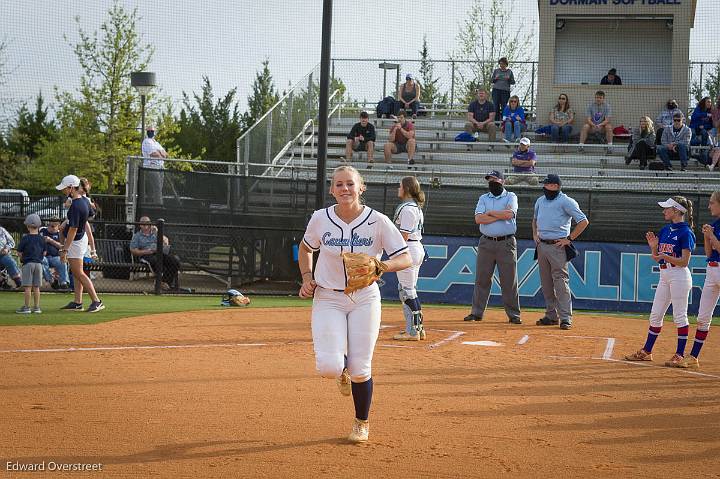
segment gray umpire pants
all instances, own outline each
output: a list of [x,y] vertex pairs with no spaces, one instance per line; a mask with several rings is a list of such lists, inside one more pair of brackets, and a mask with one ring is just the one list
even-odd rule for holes
[[542,290],[546,305],[546,317],[553,320],[559,320],[559,322],[572,324],[572,306],[569,282],[568,263],[565,248],[541,242],[537,245],[538,261]]
[[478,242],[476,265],[476,274],[471,313],[476,316],[482,318],[488,303],[491,290],[493,275],[496,264],[498,268],[502,299],[505,311],[509,319],[520,319],[520,311],[517,281],[517,247],[515,237],[499,241],[492,240],[482,236]]
[[150,204],[159,205],[163,205],[163,192],[164,174],[163,170],[152,170],[148,169],[144,171],[144,198],[146,203]]

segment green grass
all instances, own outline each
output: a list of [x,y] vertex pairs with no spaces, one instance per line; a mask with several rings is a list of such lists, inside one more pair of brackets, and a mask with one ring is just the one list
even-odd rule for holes
[[[23,293],[9,292],[0,294],[0,326],[95,324],[125,318],[150,314],[204,310],[221,311],[227,309],[220,306],[220,295],[210,296],[170,296],[138,295],[119,295],[107,294],[101,295],[107,308],[99,313],[89,314],[83,312],[63,311],[59,309],[73,298],[68,294],[42,294],[41,299],[41,306],[43,313],[39,315],[20,315],[13,312],[23,304]],[[251,309],[277,307],[310,307],[313,302],[295,297],[252,296]],[[624,313],[597,311],[575,311],[576,314],[589,314],[630,319],[647,319],[648,313]],[[534,324],[535,316],[539,318],[544,310],[539,308],[523,308],[524,320],[527,324]],[[433,308],[470,310],[468,305],[424,304]],[[384,301],[384,305],[398,307],[398,302]],[[696,322],[696,317],[690,316],[691,325]],[[715,318],[712,324],[720,324],[720,318]],[[85,306],[89,306],[89,299],[85,296]],[[672,317],[666,316],[665,321],[672,321]]]
[[[115,295],[105,294],[101,295],[106,309],[100,312],[91,314],[71,311],[63,311],[59,309],[73,299],[70,294],[41,294],[41,304],[42,314],[24,315],[16,314],[15,310],[23,304],[23,293],[2,293],[0,297],[0,326],[25,325],[52,325],[95,324],[125,318],[150,314],[202,310],[213,310],[220,311],[227,309],[220,306],[220,296],[189,296]],[[250,308],[311,306],[311,302],[294,297],[277,297],[253,296]],[[89,299],[85,297],[85,307],[89,306]]]

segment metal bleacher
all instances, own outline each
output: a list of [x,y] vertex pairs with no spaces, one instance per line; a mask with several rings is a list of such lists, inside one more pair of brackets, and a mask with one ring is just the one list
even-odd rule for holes
[[[611,151],[607,151],[607,145],[599,142],[586,144],[583,153],[579,152],[577,143],[563,145],[551,143],[547,137],[535,135],[534,130],[538,125],[532,119],[525,134],[533,142],[532,147],[538,155],[536,174],[556,173],[560,175],[566,187],[581,189],[595,189],[670,192],[709,192],[720,188],[720,174],[711,172],[692,158],[687,171],[681,172],[677,163],[674,171],[639,170],[637,159],[630,165],[625,165],[624,156],[627,151],[628,138],[616,138]],[[481,133],[476,143],[454,142],[455,135],[463,131],[465,122],[464,110],[427,110],[426,115],[413,120],[416,131],[417,151],[415,157],[416,163],[411,171],[422,180],[449,185],[460,185],[481,181],[488,170],[497,169],[513,177],[510,161],[515,145],[503,143],[499,126],[496,142],[489,143],[486,134]],[[393,120],[375,118],[371,115],[371,122],[375,124],[377,133],[373,169],[367,169],[366,153],[354,153],[352,164],[361,170],[367,182],[383,182],[390,178],[395,182],[399,172],[408,171],[407,154],[395,154],[390,165],[384,162],[383,151]],[[345,163],[345,148],[346,134],[357,120],[357,108],[340,108],[330,120],[327,163],[329,169]],[[278,161],[290,168],[316,168],[316,148],[304,147],[303,160],[296,151],[292,161]],[[277,176],[279,170],[271,168],[266,172]],[[510,188],[538,188],[520,184]],[[292,149],[287,153],[288,157],[293,153]]]

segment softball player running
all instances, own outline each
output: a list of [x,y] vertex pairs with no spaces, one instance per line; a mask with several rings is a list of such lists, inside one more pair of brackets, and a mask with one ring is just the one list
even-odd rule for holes
[[63,233],[65,238],[63,247],[60,251],[61,261],[69,263],[73,275],[75,279],[74,300],[62,308],[66,310],[83,311],[82,296],[83,289],[88,293],[92,301],[86,312],[94,313],[103,310],[105,307],[97,295],[91,280],[83,271],[83,259],[88,247],[88,235],[85,230],[91,228],[87,222],[90,210],[88,201],[81,200],[80,185],[80,179],[74,175],[67,175],[55,189],[62,191],[67,196],[71,196],[73,200],[67,213],[68,221]]
[[399,296],[402,303],[406,326],[404,331],[394,336],[394,340],[417,340],[426,339],[420,302],[416,290],[416,286],[420,267],[424,259],[425,252],[421,243],[424,218],[422,210],[425,200],[425,196],[417,179],[411,175],[401,179],[398,189],[398,196],[402,201],[397,207],[394,214],[394,222],[408,245],[408,250],[412,260],[412,265],[408,268],[397,272]]
[[[699,368],[698,356],[708,334],[714,309],[720,296],[720,219],[718,219],[711,225],[703,225],[702,230],[707,264],[705,281],[700,300],[696,331],[693,345],[690,355],[686,356],[683,361],[676,365],[681,368]],[[716,191],[710,196],[709,209],[712,216],[720,218],[720,191]]]
[[[660,264],[660,280],[657,286],[649,319],[650,323],[647,340],[643,348],[624,358],[629,361],[652,361],[652,349],[662,327],[664,315],[672,302],[673,308],[673,319],[676,326],[678,336],[676,353],[664,364],[669,367],[679,367],[683,360],[688,334],[689,324],[687,314],[688,296],[692,286],[691,274],[688,266],[692,252],[695,246],[695,237],[692,231],[693,221],[692,201],[680,196],[676,196],[658,204],[662,207],[665,220],[671,222],[660,231],[659,238],[652,232],[646,233],[646,239],[651,249],[653,259]],[[689,225],[685,221],[685,217],[689,221]]]
[[[336,378],[342,395],[352,395],[355,409],[355,419],[349,439],[352,443],[368,441],[369,427],[368,419],[373,390],[371,366],[374,347],[378,336],[381,317],[380,291],[376,283],[356,291],[351,297],[342,292],[348,283],[341,254],[345,252],[363,253],[377,257],[385,250],[389,258],[386,263],[387,271],[398,271],[408,268],[412,263],[405,241],[388,217],[362,204],[359,198],[365,190],[364,180],[352,166],[341,166],[334,170],[330,191],[338,204],[315,211],[309,222],[300,248],[299,265],[303,280],[299,295],[304,298],[313,297],[312,318],[312,332],[317,371],[324,377]],[[313,271],[313,254],[319,250],[319,257]]]

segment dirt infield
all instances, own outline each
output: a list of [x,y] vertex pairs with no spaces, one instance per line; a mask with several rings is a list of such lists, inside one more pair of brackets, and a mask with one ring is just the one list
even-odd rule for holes
[[[315,375],[309,323],[309,308],[185,313],[149,316],[87,326],[0,328],[0,407],[3,431],[0,435],[0,477],[347,477],[614,477],[720,477],[720,337],[711,332],[701,356],[702,375],[659,367],[675,350],[676,333],[668,322],[655,347],[656,363],[639,365],[616,360],[643,345],[647,321],[578,314],[572,331],[535,327],[536,314],[526,313],[524,326],[509,325],[496,310],[480,323],[463,323],[464,309],[427,309],[428,342],[401,344],[390,339],[401,322],[400,309],[384,308],[384,323],[374,360],[375,395],[371,412],[371,443],[351,446],[346,441],[353,415],[352,400],[339,394],[334,382]],[[102,472],[17,474],[6,468],[35,464],[102,464]],[[493,340],[498,346],[462,343]]]

